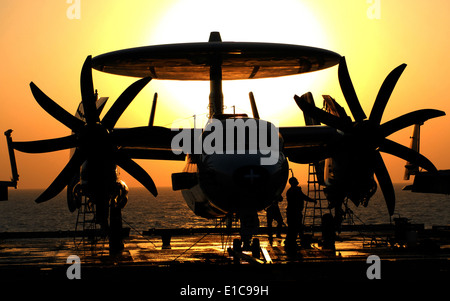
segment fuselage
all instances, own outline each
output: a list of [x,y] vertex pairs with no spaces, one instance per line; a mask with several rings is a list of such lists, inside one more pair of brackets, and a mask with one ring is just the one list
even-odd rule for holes
[[[214,121],[216,126],[209,127],[213,122],[209,122],[202,134],[203,149],[201,154],[188,154],[187,159],[187,164],[184,171],[192,183],[188,189],[182,189],[182,194],[188,205],[197,215],[208,218],[222,217],[234,213],[259,211],[268,207],[280,196],[284,189],[287,181],[289,170],[287,159],[282,151],[282,139],[275,127],[269,122],[251,118],[229,118]],[[240,137],[238,133],[245,133]],[[214,139],[210,135],[214,135]]]

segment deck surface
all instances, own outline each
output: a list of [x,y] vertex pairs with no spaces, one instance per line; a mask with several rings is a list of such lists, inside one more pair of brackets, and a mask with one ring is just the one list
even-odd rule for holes
[[197,233],[172,235],[169,248],[163,246],[161,236],[132,234],[125,239],[124,251],[118,255],[109,255],[107,240],[101,240],[93,245],[87,240],[83,243],[80,237],[15,237],[0,238],[0,280],[24,280],[29,279],[52,280],[67,280],[67,271],[72,262],[67,263],[68,256],[75,255],[80,258],[81,280],[93,280],[148,281],[154,285],[174,285],[177,289],[184,284],[220,285],[224,283],[238,283],[248,285],[261,285],[266,284],[272,287],[294,286],[301,281],[329,280],[338,281],[342,280],[367,281],[367,271],[370,265],[367,261],[368,256],[376,255],[380,258],[381,268],[381,279],[386,280],[395,280],[400,278],[404,280],[437,280],[450,279],[450,242],[448,231],[437,235],[428,233],[418,238],[414,245],[394,246],[388,243],[393,234],[382,233],[376,236],[361,235],[360,233],[346,232],[339,235],[335,243],[335,250],[323,249],[319,237],[311,241],[310,247],[299,247],[297,251],[291,254],[287,253],[284,244],[284,235],[269,242],[267,234],[258,235],[261,247],[260,259],[255,259],[249,251],[244,251],[238,265],[233,252],[229,252],[233,239],[240,237],[236,234],[228,236],[216,233]]

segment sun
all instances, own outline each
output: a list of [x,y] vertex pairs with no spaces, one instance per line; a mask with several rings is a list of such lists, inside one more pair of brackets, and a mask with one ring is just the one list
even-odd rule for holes
[[[329,47],[324,30],[310,9],[298,0],[281,0],[277,1],[261,0],[232,0],[222,1],[200,0],[180,0],[175,3],[159,18],[158,25],[149,36],[149,45],[191,42],[207,42],[210,32],[219,31],[223,41],[265,42],[304,45],[323,48]],[[224,81],[223,86],[225,112],[237,112],[250,113],[249,92],[253,92],[256,98],[261,117],[268,118],[284,118],[292,109],[294,102],[292,98],[294,94],[308,92],[318,79],[315,73],[271,79]],[[164,81],[158,85],[163,91],[160,96],[165,95],[174,103],[173,107],[183,110],[185,116],[180,115],[176,117],[181,118],[192,116],[205,116],[208,110],[209,82],[192,82]]]
[[152,43],[162,44],[167,43],[198,42],[207,40],[211,31],[221,31],[223,40],[236,41],[246,41],[303,44],[318,47],[322,47],[327,44],[323,30],[313,13],[303,4],[298,0],[281,0],[277,1],[265,0],[229,0],[225,1],[197,0],[179,0],[169,8],[158,20],[158,25],[150,35]]

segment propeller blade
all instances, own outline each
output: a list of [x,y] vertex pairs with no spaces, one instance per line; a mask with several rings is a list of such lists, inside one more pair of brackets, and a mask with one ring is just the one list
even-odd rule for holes
[[256,103],[253,92],[249,92],[249,95],[251,106],[253,117],[256,119],[260,119],[256,104]]
[[48,113],[57,120],[69,128],[73,131],[76,131],[84,125],[84,122],[69,113],[51,99],[44,93],[31,81],[30,86],[31,90],[34,97],[40,106]]
[[375,160],[375,174],[378,182],[383,194],[388,210],[390,216],[392,216],[394,212],[395,208],[395,191],[390,177],[388,171],[382,158],[380,153],[376,151]]
[[136,96],[152,78],[151,77],[147,77],[139,80],[130,85],[119,97],[110,109],[106,114],[102,120],[102,123],[107,129],[111,130],[115,125],[118,120],[129,104],[133,101]]
[[146,188],[156,197],[158,194],[157,189],[152,179],[145,170],[136,163],[126,155],[120,152],[117,157],[117,164],[129,174],[137,180]]
[[380,126],[380,132],[383,137],[386,137],[402,129],[415,124],[422,124],[429,119],[438,117],[446,115],[443,111],[431,109],[423,109],[408,113],[403,115],[385,123]]
[[75,151],[75,152],[67,164],[61,172],[51,184],[35,201],[37,203],[41,203],[49,200],[58,195],[69,183],[73,177],[73,176],[77,174],[82,164],[85,160],[79,151]]
[[51,139],[41,140],[35,141],[17,142],[13,142],[13,148],[19,151],[27,153],[43,153],[56,151],[73,148],[77,146],[77,139],[75,135],[71,135],[66,137]]
[[304,113],[306,115],[311,117],[317,121],[329,126],[343,131],[347,130],[350,124],[346,122],[342,119],[316,107],[316,106],[309,103],[308,102],[305,97],[300,97],[295,94],[294,98],[296,102],[299,107]]
[[370,114],[369,119],[377,124],[380,124],[382,116],[388,101],[399,78],[406,67],[406,64],[402,64],[396,68],[387,76],[382,85],[379,91],[375,101],[374,105]]
[[431,172],[437,171],[437,169],[431,161],[424,156],[418,152],[410,148],[404,146],[388,139],[385,139],[379,149],[379,151],[385,152],[403,159],[408,162],[412,163],[427,170]]
[[342,92],[355,120],[355,121],[359,122],[367,118],[362,108],[357,96],[349,74],[346,62],[345,57],[342,57],[338,68],[338,77]]
[[94,91],[92,75],[92,57],[88,56],[85,61],[82,68],[80,80],[81,94],[84,111],[85,116],[87,124],[91,124],[99,122],[99,116],[97,112],[96,103],[95,105],[96,99],[96,95]]

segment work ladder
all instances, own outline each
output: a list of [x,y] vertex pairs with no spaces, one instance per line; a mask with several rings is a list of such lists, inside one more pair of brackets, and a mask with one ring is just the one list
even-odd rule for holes
[[[81,196],[81,203],[80,207],[78,211],[75,230],[75,247],[85,250],[95,250],[99,242],[104,241],[104,237],[101,237],[100,233],[101,233],[100,225],[96,224],[96,218],[95,205],[90,201],[89,197],[85,196]],[[77,241],[78,232],[81,232],[81,236]]]
[[308,173],[308,186],[307,195],[312,199],[317,201],[315,204],[310,202],[305,202],[304,209],[303,218],[303,222],[304,230],[308,231],[310,229],[311,234],[314,234],[315,230],[321,223],[321,218],[324,213],[331,213],[331,211],[328,207],[328,202],[324,192],[323,187],[318,180],[317,173],[314,164],[310,163]]

